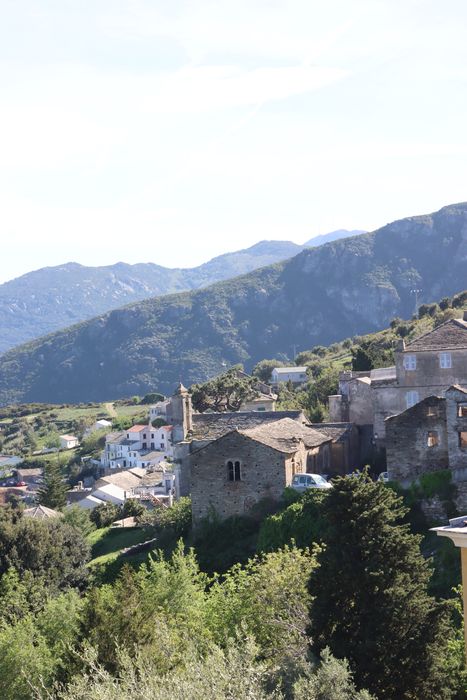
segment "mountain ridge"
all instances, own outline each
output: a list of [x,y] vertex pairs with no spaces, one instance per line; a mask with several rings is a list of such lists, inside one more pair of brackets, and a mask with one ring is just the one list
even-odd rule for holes
[[396,221],[372,233],[359,235],[305,250],[289,260],[198,290],[148,299],[110,312],[15,349],[0,357],[0,402],[32,401],[69,402],[97,400],[144,393],[151,390],[170,392],[181,376],[186,383],[200,381],[221,371],[224,367],[241,361],[249,368],[260,359],[280,354],[291,356],[292,344],[301,349],[384,328],[394,316],[410,316],[414,306],[413,288],[424,289],[419,302],[436,300],[464,289],[467,266],[467,202],[443,208],[435,213]]
[[[242,250],[222,254],[194,268],[169,268],[153,263],[142,263],[130,264],[122,262],[101,266],[86,266],[72,261],[61,265],[42,268],[27,273],[0,285],[0,353],[20,344],[135,301],[139,301],[153,296],[193,289],[235,276],[293,256],[306,247],[289,241],[272,241],[264,240]],[[335,235],[338,231],[319,237],[322,243],[326,237]]]

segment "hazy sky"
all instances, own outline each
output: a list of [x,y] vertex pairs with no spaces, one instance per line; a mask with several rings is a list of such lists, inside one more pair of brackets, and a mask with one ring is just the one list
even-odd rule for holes
[[467,200],[467,3],[463,0],[163,0],[2,0],[0,11],[0,189],[1,281],[41,266],[73,261],[91,265],[149,261],[172,266],[192,266],[222,252],[247,246],[266,238],[304,241],[312,236],[340,227],[374,229],[396,218],[433,211],[446,204]]

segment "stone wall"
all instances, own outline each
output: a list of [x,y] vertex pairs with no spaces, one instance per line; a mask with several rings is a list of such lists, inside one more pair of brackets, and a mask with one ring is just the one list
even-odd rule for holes
[[[306,457],[303,446],[293,455],[286,455],[234,431],[211,443],[207,447],[191,455],[191,488],[193,523],[206,516],[213,509],[221,519],[236,515],[244,515],[259,501],[264,498],[279,500],[286,486],[290,484],[294,470],[298,472],[305,471]],[[241,462],[241,481],[229,481],[227,464],[228,460]]]
[[[431,396],[403,412],[386,420],[386,446],[387,468],[390,479],[406,484],[412,481],[420,474],[449,468],[445,400]],[[438,433],[439,445],[429,447],[428,442],[428,430]]]

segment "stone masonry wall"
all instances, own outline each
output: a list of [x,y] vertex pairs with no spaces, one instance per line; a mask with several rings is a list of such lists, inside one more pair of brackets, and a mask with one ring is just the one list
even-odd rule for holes
[[[249,511],[255,503],[264,498],[277,500],[281,497],[285,487],[290,483],[294,469],[292,463],[294,455],[286,455],[236,432],[232,432],[213,442],[205,448],[191,455],[191,488],[193,523],[207,516],[212,508],[221,519],[236,515],[242,515]],[[228,460],[241,462],[241,481],[229,481],[227,464]],[[305,471],[306,459],[296,460],[295,472]]]
[[[387,468],[390,478],[405,484],[413,480],[422,473],[436,471],[448,468],[448,451],[445,410],[445,400],[432,396],[420,402],[411,408],[398,415],[386,419],[386,446]],[[439,444],[432,447],[428,446],[428,431],[436,431],[439,439]]]

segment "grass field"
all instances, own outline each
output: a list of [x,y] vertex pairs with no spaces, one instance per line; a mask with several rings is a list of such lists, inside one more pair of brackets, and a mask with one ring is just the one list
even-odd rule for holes
[[147,560],[148,552],[142,552],[131,556],[121,557],[121,550],[149,539],[150,535],[142,529],[138,528],[100,528],[93,532],[86,538],[91,547],[91,554],[92,558],[88,565],[95,580],[103,583],[113,580],[125,563],[136,566]]

